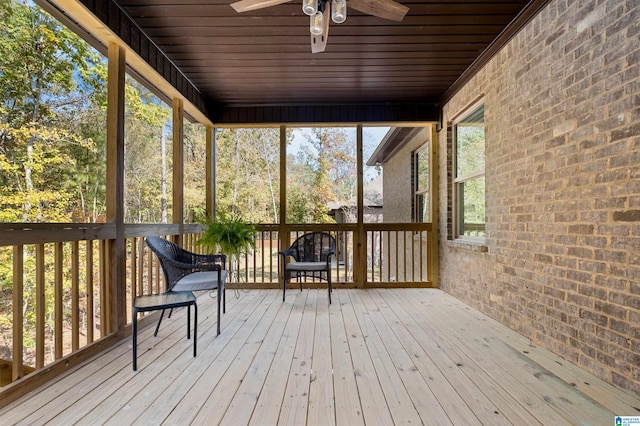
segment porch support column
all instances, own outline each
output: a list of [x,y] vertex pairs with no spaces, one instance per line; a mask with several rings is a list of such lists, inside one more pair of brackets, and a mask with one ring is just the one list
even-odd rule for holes
[[107,334],[115,332],[119,335],[123,335],[126,322],[126,272],[125,268],[126,256],[124,230],[124,186],[125,100],[125,49],[114,42],[108,45],[107,116],[107,149],[106,180],[107,184],[106,199],[106,221],[115,225],[115,238],[107,241],[106,253],[108,258],[103,266],[108,269],[104,272],[106,279],[106,284],[102,289],[102,294],[107,302],[103,306],[107,307],[104,313],[103,322],[108,325]]
[[428,243],[429,251],[427,261],[428,263],[427,270],[430,276],[426,277],[432,282],[432,286],[438,288],[439,286],[439,195],[439,150],[438,133],[435,124],[431,124],[430,151],[430,179],[431,183],[430,188],[430,215],[432,230],[430,234],[430,238]]
[[366,284],[366,237],[364,227],[364,211],[363,176],[364,170],[363,147],[363,127],[360,123],[356,128],[356,137],[357,185],[357,231],[354,237],[354,282],[356,287],[364,287]]
[[[287,225],[286,198],[287,187],[286,183],[287,179],[286,148],[287,150],[286,125],[280,125],[280,189],[279,187],[280,204],[278,234],[279,242],[280,246],[279,251],[289,247],[291,243]],[[283,274],[283,271],[278,270],[279,274]],[[284,264],[280,266],[284,268]],[[278,260],[281,258],[278,255]]]
[[172,151],[173,161],[172,186],[172,198],[173,202],[172,209],[172,223],[179,225],[179,234],[174,237],[174,242],[179,245],[183,244],[184,223],[184,111],[183,100],[179,98],[174,98],[172,104],[173,117],[172,118],[172,131],[173,147]]
[[214,219],[216,211],[216,150],[216,127],[207,126],[206,131],[206,216]]

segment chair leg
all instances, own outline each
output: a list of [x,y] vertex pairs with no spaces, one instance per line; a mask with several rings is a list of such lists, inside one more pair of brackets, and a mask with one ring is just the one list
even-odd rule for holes
[[133,317],[132,331],[133,345],[133,351],[132,349],[133,357],[133,371],[137,371],[137,312],[134,308]]
[[[154,337],[156,337],[158,333],[163,316],[165,312],[165,309],[163,309],[161,313],[161,315],[158,322],[154,333]],[[170,315],[169,316],[170,318]]]
[[332,286],[330,273],[328,273],[327,278],[328,276],[327,282],[328,280],[328,294],[329,304],[331,304],[331,300]]
[[197,303],[194,302],[194,352],[193,356],[196,357],[197,349],[197,322],[198,324],[197,315]]
[[220,321],[221,317],[220,316],[220,312],[221,298],[223,297],[222,292],[221,285],[218,285],[217,294],[217,335],[220,335]]
[[191,305],[187,306],[187,339],[190,339],[190,321]]

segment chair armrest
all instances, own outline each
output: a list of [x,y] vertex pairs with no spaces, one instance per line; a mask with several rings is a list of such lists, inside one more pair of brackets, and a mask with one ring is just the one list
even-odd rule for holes
[[[193,254],[193,260],[196,265],[202,265],[202,264],[206,265],[217,264],[221,265],[222,269],[226,269],[226,255],[222,254],[204,255],[197,254]],[[205,269],[208,270],[210,269]]]
[[327,262],[327,268],[330,269],[331,261],[331,257],[334,256],[335,256],[335,250],[334,250],[327,252],[326,264]]
[[282,250],[278,252],[280,254],[286,256],[290,255],[291,249],[289,248]]
[[185,252],[188,254],[188,258],[181,260],[185,261],[186,259],[187,263],[200,264],[211,264],[216,263],[221,264],[224,270],[226,266],[226,256],[223,254],[198,254],[190,252]]
[[285,260],[286,260],[287,257],[293,257],[292,252],[292,251],[289,247],[289,249],[282,250],[277,253],[284,258],[282,259]]
[[224,264],[226,261],[226,255],[222,254],[200,254],[192,253],[192,258],[193,256],[194,263],[208,263],[221,262]]
[[191,270],[194,272],[213,271],[220,271],[224,268],[219,263],[215,263],[203,262],[202,263],[198,263],[192,264]]
[[168,257],[164,257],[164,261],[171,265],[173,268],[179,269],[188,273],[200,271],[213,271],[220,270],[223,268],[220,264],[212,262],[192,263],[182,262],[172,259]]

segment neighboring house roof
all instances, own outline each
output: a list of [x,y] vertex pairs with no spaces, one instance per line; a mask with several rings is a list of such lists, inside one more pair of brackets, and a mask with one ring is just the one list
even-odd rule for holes
[[369,159],[366,163],[367,166],[374,166],[379,164],[383,164],[407,143],[421,128],[411,127],[392,127],[383,138]]

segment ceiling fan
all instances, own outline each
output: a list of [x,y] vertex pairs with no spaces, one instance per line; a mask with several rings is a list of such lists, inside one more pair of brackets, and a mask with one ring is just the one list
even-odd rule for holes
[[[347,16],[347,5],[351,8],[358,11],[385,19],[401,22],[409,8],[393,0],[302,0],[302,8],[304,13],[310,16],[311,49],[313,53],[324,52],[328,36],[329,16],[334,23],[343,23]],[[269,7],[288,2],[292,0],[241,0],[230,4],[237,12],[245,12]]]

